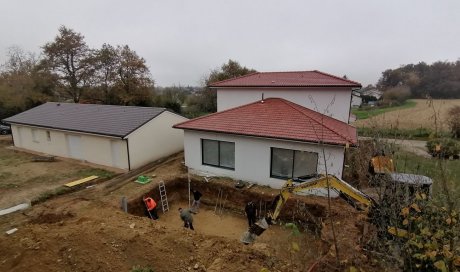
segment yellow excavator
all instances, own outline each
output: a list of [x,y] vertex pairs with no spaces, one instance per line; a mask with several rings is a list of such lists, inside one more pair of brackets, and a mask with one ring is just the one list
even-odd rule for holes
[[[369,213],[371,209],[375,210],[379,208],[377,202],[372,198],[336,176],[330,175],[318,175],[307,179],[289,179],[282,187],[279,195],[274,200],[275,205],[273,210],[268,212],[266,216],[251,226],[248,231],[243,234],[241,241],[246,244],[251,243],[269,227],[278,217],[284,205],[290,197],[292,193],[306,193],[313,189],[325,189],[330,188],[331,191],[336,193],[357,209],[364,210]],[[371,162],[376,174],[387,175],[390,182],[386,184],[390,189],[386,190],[387,192],[386,200],[392,202],[390,198],[394,196],[396,191],[403,192],[403,197],[407,200],[414,195],[416,191],[421,191],[429,195],[431,192],[432,180],[425,176],[400,173],[394,173],[393,161],[386,157],[374,157]],[[404,236],[405,231],[387,225],[387,230],[390,234],[402,237]]]
[[336,193],[341,197],[345,199],[348,203],[352,204],[355,208],[367,210],[376,204],[374,200],[369,196],[358,190],[346,182],[332,175],[320,175],[306,180],[304,179],[288,179],[281,189],[280,194],[276,197],[274,201],[276,205],[273,211],[269,211],[266,216],[251,226],[248,231],[243,234],[241,241],[246,244],[252,243],[256,237],[262,234],[278,217],[284,205],[290,197],[292,193],[298,193],[307,192],[313,189],[325,189],[330,188],[330,190]]

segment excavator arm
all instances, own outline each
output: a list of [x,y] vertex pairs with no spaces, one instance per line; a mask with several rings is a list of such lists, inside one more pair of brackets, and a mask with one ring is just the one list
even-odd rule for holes
[[375,204],[375,201],[370,197],[350,185],[344,181],[332,175],[320,175],[322,176],[307,180],[295,180],[290,179],[285,183],[281,189],[280,194],[276,197],[274,201],[276,204],[274,210],[267,213],[267,215],[249,229],[249,231],[244,234],[241,240],[242,242],[247,244],[252,242],[258,236],[264,232],[273,221],[277,219],[283,207],[293,192],[294,193],[306,192],[312,189],[318,189],[320,188],[333,190],[340,194],[338,196],[346,196],[347,200],[351,199],[354,203],[358,203],[365,206],[367,208],[369,208]]
[[370,197],[360,191],[356,189],[346,182],[332,175],[323,175],[316,178],[308,180],[297,182],[290,179],[286,182],[282,188],[280,193],[277,197],[276,205],[273,213],[269,213],[270,220],[276,220],[280,213],[284,205],[289,198],[292,193],[297,193],[306,192],[312,189],[318,189],[320,188],[325,189],[329,188],[339,194],[339,196],[345,196],[348,200],[350,199],[354,202],[369,208],[375,204],[375,201]]

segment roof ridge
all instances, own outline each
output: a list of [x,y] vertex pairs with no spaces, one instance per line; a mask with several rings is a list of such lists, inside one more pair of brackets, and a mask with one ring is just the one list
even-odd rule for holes
[[116,107],[135,108],[153,109],[157,109],[168,110],[168,109],[164,107],[146,106],[140,106],[126,105],[122,105],[102,104],[86,103],[82,103],[62,102],[48,101],[38,106],[40,106],[46,104],[64,104],[71,105],[96,106],[112,107]]
[[294,103],[281,98],[279,98],[282,102],[299,112],[306,117],[314,121],[320,125],[325,127],[327,128],[342,138],[351,143],[353,142],[353,141],[340,133],[323,122],[319,122],[316,118],[309,116],[297,108],[298,106],[302,108],[315,113],[320,114],[322,118],[327,117],[325,118],[330,118],[347,125],[350,125],[343,122],[341,121],[312,110]]
[[232,78],[227,79],[215,82],[212,83],[207,85],[209,87],[213,86],[214,84],[218,84],[229,81],[242,78],[258,74],[261,72],[254,72],[252,73],[251,73],[244,75],[239,76]]
[[341,80],[346,81],[350,83],[356,84],[360,86],[363,86],[359,83],[348,79],[343,78],[327,73],[317,70],[313,70],[313,72],[319,73],[325,75]]
[[315,72],[315,70],[293,70],[289,71],[274,71],[262,72],[258,72],[263,74],[266,73],[293,73],[308,72]]
[[[227,109],[222,111],[218,111],[213,113],[208,114],[185,121],[174,125],[173,127],[179,126],[185,124],[189,122],[198,120],[212,116],[216,115],[221,113],[228,112],[241,108],[260,102],[262,100],[260,100],[247,104],[241,105],[236,107]],[[269,98],[268,98],[264,100],[271,99]]]

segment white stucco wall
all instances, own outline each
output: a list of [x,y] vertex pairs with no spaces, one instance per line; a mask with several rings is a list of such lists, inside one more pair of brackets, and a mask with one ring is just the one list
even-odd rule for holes
[[[80,152],[82,156],[81,160],[87,161],[93,163],[124,169],[128,169],[128,163],[126,141],[118,138],[114,138],[95,135],[76,133],[64,131],[44,129],[36,127],[15,125],[13,123],[12,127],[13,137],[15,146],[34,151],[57,156],[72,158],[69,148],[69,135],[80,136],[81,147]],[[111,145],[116,145],[118,149],[116,153],[117,158],[112,157],[114,149]],[[50,140],[48,140],[46,131],[50,131]],[[34,130],[35,140],[33,139],[32,130]]]
[[126,137],[129,142],[129,148],[131,169],[135,169],[148,163],[183,150],[184,144],[183,131],[179,129],[173,129],[172,126],[178,123],[188,120],[188,119],[179,115],[166,111],[165,111]]
[[[196,174],[203,175],[225,176],[235,179],[253,182],[262,185],[267,185],[274,188],[280,188],[285,182],[285,180],[270,177],[271,147],[306,151],[318,153],[318,165],[317,170],[320,174],[325,172],[323,160],[322,150],[319,145],[315,144],[275,140],[270,139],[240,136],[234,135],[202,132],[186,130],[184,134],[185,162],[191,172]],[[201,139],[208,139],[235,142],[235,170],[230,170],[201,164],[202,160]],[[344,149],[340,146],[324,146],[325,150],[328,173],[341,177],[344,157]]]
[[[262,93],[264,94],[264,98],[275,97],[282,98],[313,110],[316,110],[321,113],[339,120],[348,123],[352,88],[325,88],[304,88],[292,89],[287,88],[259,89],[239,89],[237,88],[217,89],[217,111],[220,111],[254,102],[262,99]],[[333,105],[327,106],[332,103]]]

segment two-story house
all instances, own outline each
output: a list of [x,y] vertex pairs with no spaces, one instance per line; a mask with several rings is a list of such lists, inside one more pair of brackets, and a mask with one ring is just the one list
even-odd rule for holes
[[282,72],[256,73],[215,83],[209,87],[216,89],[218,112],[177,124],[173,127],[184,130],[185,163],[193,174],[224,176],[278,188],[282,186],[286,179],[313,175],[326,172],[341,177],[343,169],[344,147],[357,145],[356,129],[348,124],[352,90],[361,87],[359,83],[317,71],[308,71],[304,72]]

